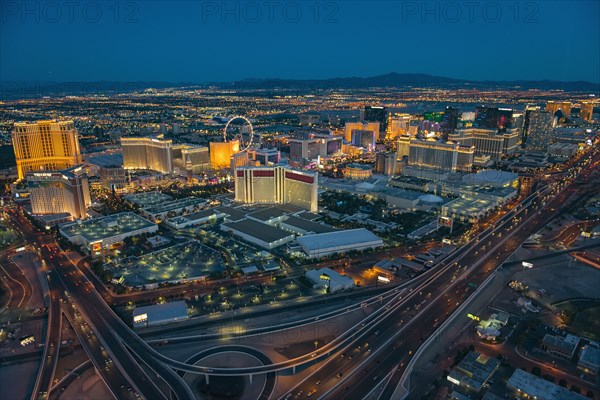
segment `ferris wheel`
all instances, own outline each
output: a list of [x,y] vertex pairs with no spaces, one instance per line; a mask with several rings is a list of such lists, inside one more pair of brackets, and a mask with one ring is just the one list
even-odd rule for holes
[[236,120],[240,120],[240,119],[244,121],[248,124],[250,132],[248,134],[249,139],[244,141],[244,136],[241,131],[234,135],[233,139],[239,141],[240,151],[244,151],[248,149],[251,145],[253,140],[254,133],[253,131],[253,127],[250,121],[245,117],[240,115],[231,117],[225,126],[223,132],[223,138],[225,142],[228,142],[227,131],[231,123]]

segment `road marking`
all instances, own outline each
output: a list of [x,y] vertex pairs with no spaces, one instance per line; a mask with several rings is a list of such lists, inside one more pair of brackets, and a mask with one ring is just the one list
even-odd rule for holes
[[[25,300],[26,295],[26,291],[24,285],[20,282],[12,277],[4,268],[5,267],[1,267],[4,272],[7,276],[10,279],[16,282],[22,287],[23,291],[23,296],[17,306],[17,308],[20,308],[22,304]],[[11,293],[11,299],[12,301],[13,294],[12,289],[11,291],[9,286],[9,290]],[[11,260],[19,270],[21,269]],[[23,274],[22,269],[21,272]]]

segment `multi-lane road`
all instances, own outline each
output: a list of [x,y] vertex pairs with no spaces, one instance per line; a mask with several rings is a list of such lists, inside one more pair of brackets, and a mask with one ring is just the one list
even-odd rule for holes
[[[149,374],[140,366],[141,362],[126,350],[119,338],[137,337],[116,315],[98,294],[91,283],[87,279],[53,243],[44,247],[47,258],[51,260],[50,264],[54,270],[58,272],[58,277],[69,301],[76,308],[87,325],[80,326],[84,334],[97,341],[89,349],[96,352],[91,357],[97,369],[103,365],[111,364],[111,359],[116,363],[115,368],[101,369],[100,372],[111,391],[118,399],[135,398],[136,392],[149,399],[169,398],[169,389],[165,393],[156,386],[160,379],[155,379],[154,373],[164,379],[169,379],[169,386],[179,399],[191,398],[190,392],[187,386],[172,370],[145,353],[139,354],[139,358],[154,372]],[[127,377],[128,384],[123,382],[123,377]],[[103,350],[109,355],[101,354]]]
[[26,277],[16,264],[10,261],[8,257],[5,255],[0,257],[0,276],[4,284],[8,290],[8,296],[3,308],[0,312],[8,313],[12,310],[16,310],[21,309],[26,306],[32,295],[32,288]]
[[[51,236],[38,233],[26,219],[18,213],[12,213],[26,242],[40,247],[42,257],[46,262],[49,269],[49,284],[52,304],[46,341],[54,345],[46,347],[40,370],[33,395],[35,399],[47,397],[52,380],[60,342],[61,302],[66,314],[72,310],[78,314],[70,315],[73,327],[92,362],[114,396],[120,399],[135,398],[139,395],[149,399],[169,398],[172,390],[179,399],[191,398],[191,392],[185,383],[169,368],[143,353],[138,360],[124,347],[119,338],[135,335],[114,313],[94,289],[94,287],[71,262],[59,248]],[[161,382],[156,376],[170,381],[159,389],[156,382]],[[153,372],[148,373],[141,365],[143,360]]]
[[32,399],[46,399],[51,389],[58,360],[58,355],[61,342],[62,321],[60,297],[60,289],[57,280],[56,272],[52,271],[46,276],[49,283],[49,297],[50,297],[48,318],[47,322],[45,343],[43,354],[38,373],[32,394]]
[[[351,390],[353,398],[363,398],[379,380],[393,372],[382,397],[388,399],[398,383],[411,357],[423,341],[433,333],[438,325],[470,295],[470,284],[479,285],[530,236],[553,218],[578,188],[567,180],[573,181],[575,177],[572,173],[564,182],[539,185],[541,189],[449,257],[440,266],[411,282],[409,294],[399,294],[385,307],[372,314],[363,325],[353,328],[310,359],[310,355],[275,366],[262,366],[250,371],[223,368],[216,370],[200,366],[194,366],[166,358],[156,352],[135,334],[107,305],[114,298],[95,279],[87,269],[83,268],[85,274],[64,255],[51,237],[36,232],[21,215],[14,214],[27,242],[40,246],[43,258],[48,262],[51,300],[47,345],[33,396],[47,396],[55,368],[60,338],[61,306],[96,368],[116,398],[134,398],[138,395],[151,399],[169,398],[173,393],[178,399],[193,398],[191,390],[172,368],[207,374],[267,373],[323,359],[321,368],[295,387],[291,394],[301,396],[309,394],[324,398],[347,398]],[[598,165],[597,151],[590,165]],[[584,169],[583,177],[590,172]]]
[[[479,235],[472,245],[468,245],[456,254],[456,269],[448,268],[419,292],[419,296],[414,296],[388,318],[372,328],[366,340],[372,349],[377,346],[383,346],[380,353],[371,350],[371,354],[365,354],[364,347],[354,349],[362,358],[351,360],[347,357],[339,357],[330,361],[290,392],[292,397],[300,397],[310,392],[318,398],[347,398],[350,391],[353,398],[364,398],[378,381],[394,371],[380,398],[385,399],[391,398],[404,372],[407,362],[419,346],[452,311],[457,308],[469,294],[468,283],[481,284],[489,274],[513,253],[527,238],[553,219],[568,203],[570,196],[576,192],[578,186],[572,183],[564,186],[545,187],[500,220],[491,231]],[[598,154],[590,164],[594,166]],[[465,276],[456,278],[457,273]]]

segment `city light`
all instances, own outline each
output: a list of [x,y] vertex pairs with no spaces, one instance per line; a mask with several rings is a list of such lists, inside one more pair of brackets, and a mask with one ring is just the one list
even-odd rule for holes
[[541,2],[177,2],[177,8],[164,2],[3,2],[0,62],[0,375],[2,399],[136,398],[345,399],[539,398],[573,400],[599,396],[598,282],[600,278],[600,84],[598,6],[594,2]]

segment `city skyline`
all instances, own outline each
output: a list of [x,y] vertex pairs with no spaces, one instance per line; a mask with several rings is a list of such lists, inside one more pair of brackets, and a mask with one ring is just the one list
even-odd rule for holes
[[[598,269],[600,149],[598,101],[580,91],[468,88],[455,90],[414,87],[407,90],[373,89],[324,90],[297,96],[294,92],[181,88],[138,90],[130,93],[9,100],[3,103],[0,142],[13,151],[15,162],[3,171],[0,222],[0,265],[9,279],[0,282],[0,317],[9,322],[0,326],[0,359],[15,363],[0,366],[0,384],[20,373],[29,378],[7,390],[6,399],[70,398],[94,373],[99,377],[88,397],[126,399],[193,398],[209,390],[217,398],[285,398],[364,399],[378,389],[382,399],[431,398],[453,390],[453,397],[471,394],[506,397],[515,394],[559,393],[553,400],[582,400],[596,393],[599,368],[594,315],[545,312],[575,297],[597,298]],[[80,359],[79,353],[92,361],[70,372],[60,366]],[[37,369],[27,366],[34,354],[40,355]],[[535,369],[538,364],[553,361],[552,367]],[[425,375],[421,365],[436,363]],[[259,360],[240,367],[238,360]],[[148,375],[143,363],[157,373]]]
[[0,400],[135,399],[345,400],[486,399],[600,400],[600,2],[596,0],[508,1],[382,0],[202,0],[64,1],[2,0],[0,10]]

